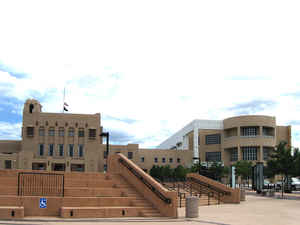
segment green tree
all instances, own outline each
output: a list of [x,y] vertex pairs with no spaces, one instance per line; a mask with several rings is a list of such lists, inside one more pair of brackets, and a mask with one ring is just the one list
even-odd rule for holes
[[228,167],[224,167],[224,166],[217,162],[213,162],[213,164],[209,167],[208,171],[213,174],[214,179],[218,181],[221,181],[221,177],[222,178],[229,174],[229,169]]
[[180,165],[176,167],[174,171],[174,177],[178,179],[183,179],[185,178],[187,173],[188,173],[188,168],[185,168],[181,165]]
[[242,161],[238,161],[232,165],[235,166],[236,170],[236,176],[240,176],[242,181],[242,182],[250,177],[252,173],[252,162],[250,161],[240,160]]
[[[292,147],[288,146],[286,142],[283,141],[278,144],[274,150],[270,155],[270,160],[267,161],[267,166],[270,174],[273,175],[278,174],[282,176],[282,184],[284,180],[288,180],[290,176],[295,176],[298,174],[297,170],[299,169],[300,155],[299,150],[295,148],[293,154],[292,151]],[[282,185],[282,194],[283,196],[284,186],[286,185]]]

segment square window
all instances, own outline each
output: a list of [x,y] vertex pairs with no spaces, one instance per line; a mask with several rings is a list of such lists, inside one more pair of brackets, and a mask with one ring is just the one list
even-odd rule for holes
[[34,136],[34,127],[27,127],[26,132],[27,130],[26,134],[27,132],[27,136],[31,137]]
[[64,128],[59,128],[59,136],[63,137],[64,135]]
[[74,137],[74,128],[69,128],[69,135],[70,137]]
[[133,152],[128,152],[128,159],[132,159],[133,157]]
[[78,135],[80,137],[84,137],[84,128],[79,128]]
[[91,139],[95,139],[96,137],[96,129],[89,129],[89,138]]
[[39,136],[45,136],[45,129],[41,127],[39,130]]
[[12,161],[10,160],[5,160],[5,169],[12,169]]
[[50,128],[49,131],[49,136],[55,136],[55,132],[54,128]]

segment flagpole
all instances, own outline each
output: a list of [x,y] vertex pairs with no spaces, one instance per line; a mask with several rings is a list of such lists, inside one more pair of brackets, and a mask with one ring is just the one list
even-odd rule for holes
[[65,87],[64,87],[63,100],[63,109],[62,107],[63,114],[65,110],[64,110],[65,96]]

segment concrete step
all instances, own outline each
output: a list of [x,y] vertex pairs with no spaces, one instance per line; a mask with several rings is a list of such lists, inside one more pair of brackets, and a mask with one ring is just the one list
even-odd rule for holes
[[16,206],[0,206],[0,218],[3,219],[17,219],[24,218],[24,207]]
[[61,207],[60,212],[60,216],[64,218],[103,218],[124,217],[138,217],[142,215],[142,211],[148,208],[144,207]]
[[114,207],[119,206],[119,207],[140,206],[147,206],[145,200],[144,201],[144,205],[140,204],[134,204],[135,201],[139,203],[143,202],[138,199],[134,197],[65,197],[63,200],[63,207],[106,207],[104,206],[110,207]]

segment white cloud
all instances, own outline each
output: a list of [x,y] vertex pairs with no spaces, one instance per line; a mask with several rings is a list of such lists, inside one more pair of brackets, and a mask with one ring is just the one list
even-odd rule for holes
[[93,113],[100,112],[114,117],[136,119],[137,123],[129,124],[103,119],[103,126],[124,131],[140,140],[147,137],[151,137],[144,146],[154,146],[167,137],[169,131],[174,132],[195,118],[206,119],[221,119],[235,115],[234,111],[224,110],[239,104],[261,99],[277,102],[276,106],[271,109],[266,108],[258,113],[276,116],[279,123],[283,125],[298,118],[300,105],[295,98],[283,94],[297,91],[300,83],[299,73],[300,31],[298,27],[300,4],[297,0],[283,3],[279,1],[253,1],[249,2],[237,1],[127,1],[53,1],[49,2],[35,1],[8,1],[0,3],[0,63],[26,74],[25,78],[17,79],[8,73],[0,71],[0,91],[5,95],[15,97],[22,101],[29,97],[38,97],[42,102],[44,111],[61,111],[63,87],[67,88],[66,100],[72,113]]
[[0,140],[20,140],[21,138],[21,123],[13,123],[13,124],[5,122],[0,121]]

